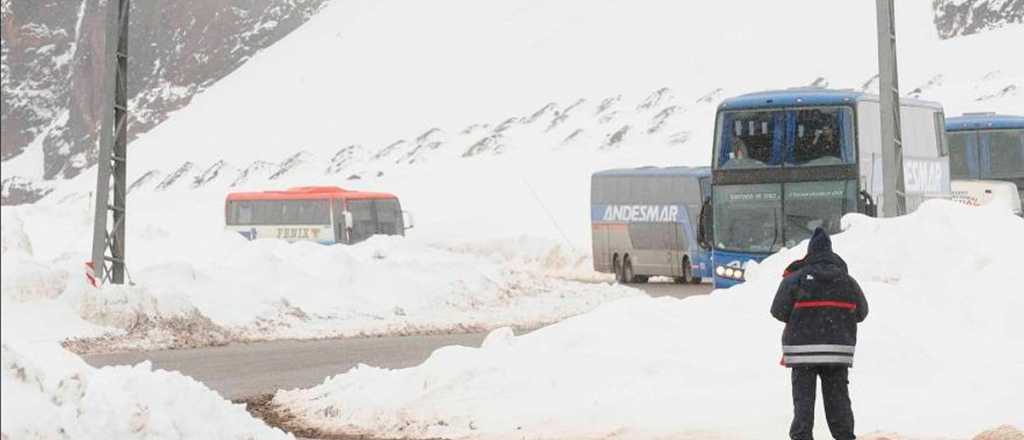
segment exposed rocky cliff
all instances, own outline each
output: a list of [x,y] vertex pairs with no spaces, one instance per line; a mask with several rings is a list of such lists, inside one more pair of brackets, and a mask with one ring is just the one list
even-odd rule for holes
[[[5,162],[23,154],[31,155],[34,163],[17,166],[18,180],[5,169],[3,203],[29,202],[46,189],[32,190],[32,182],[73,177],[95,162],[96,131],[103,106],[97,93],[107,65],[105,50],[105,0],[2,0],[2,139],[0,157]],[[254,53],[280,39],[316,13],[326,0],[188,0],[184,1],[132,1],[129,53],[130,136],[134,137],[164,121],[169,113],[188,104],[193,96],[240,66]]]

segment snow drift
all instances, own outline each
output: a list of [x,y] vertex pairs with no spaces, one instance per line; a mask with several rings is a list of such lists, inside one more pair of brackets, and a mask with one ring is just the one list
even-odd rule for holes
[[[394,371],[362,365],[310,389],[279,392],[273,401],[307,426],[319,427],[325,432],[420,438],[652,438],[774,438],[787,430],[790,415],[789,371],[779,366],[781,326],[767,312],[784,267],[805,252],[806,244],[777,254],[750,271],[747,284],[688,300],[637,298],[622,300],[520,337],[506,329],[493,331],[480,348],[452,346],[437,350],[422,366]],[[856,365],[851,372],[852,396],[860,432],[884,430],[916,435],[963,437],[1003,423],[1023,424],[1024,388],[1022,297],[1018,253],[1024,246],[1024,220],[995,210],[969,208],[934,200],[907,217],[883,220],[851,215],[845,219],[847,231],[834,237],[835,248],[847,261],[871,303],[871,314],[861,326]],[[820,436],[827,437],[823,415],[818,416]]]
[[[410,238],[377,237],[355,246],[327,246],[304,242],[291,244],[275,240],[250,241],[222,229],[223,193],[211,192],[201,196],[194,194],[138,200],[128,237],[132,249],[128,269],[133,285],[92,288],[85,283],[83,265],[90,235],[85,200],[73,199],[62,203],[3,208],[3,330],[22,339],[60,341],[69,338],[86,338],[70,346],[79,351],[197,346],[251,340],[490,330],[502,326],[534,327],[587,311],[605,301],[638,294],[636,290],[592,281],[589,259],[577,250],[544,240],[525,238],[443,245]],[[53,324],[41,328],[36,323],[44,320]],[[582,277],[586,282],[568,280]]]
[[6,335],[0,353],[0,380],[3,388],[0,427],[5,439],[153,439],[295,439],[291,435],[269,427],[250,416],[242,405],[231,404],[200,383],[178,373],[152,369],[148,363],[123,367],[91,368],[76,356],[52,344],[35,344],[7,343]]

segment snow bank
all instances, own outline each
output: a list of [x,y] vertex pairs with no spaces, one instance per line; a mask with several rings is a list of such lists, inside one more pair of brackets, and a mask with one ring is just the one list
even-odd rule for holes
[[291,435],[269,427],[250,416],[242,405],[231,404],[200,383],[178,373],[152,369],[148,363],[123,367],[91,368],[76,356],[52,344],[8,344],[5,333],[0,362],[0,379],[3,389],[0,431],[5,439],[183,439],[295,439]]
[[[584,312],[608,300],[640,294],[633,289],[601,283],[572,281],[565,278],[592,280],[589,261],[580,250],[532,236],[478,241],[467,239],[457,244],[432,243],[415,237],[377,237],[355,246],[326,246],[304,242],[291,244],[275,240],[248,241],[237,234],[222,231],[223,192],[210,191],[172,194],[135,199],[128,238],[131,244],[128,271],[134,285],[92,288],[85,283],[84,268],[90,236],[86,200],[77,199],[19,207],[4,207],[4,243],[13,243],[3,255],[3,329],[23,339],[56,341],[78,337],[70,346],[77,351],[113,350],[210,345],[229,341],[490,330],[501,326],[534,327]],[[35,323],[52,315],[66,318],[45,329],[38,329]],[[561,279],[547,276],[555,272],[565,274]]]
[[[607,304],[596,310],[522,336],[496,329],[480,348],[450,347],[439,349],[421,366],[395,371],[360,365],[309,390],[280,391],[273,401],[304,425],[318,427],[324,432],[419,438],[652,438],[778,438],[787,430],[791,412],[788,371],[779,366],[781,325],[767,313],[785,264],[805,253],[803,246],[778,253],[750,272],[748,284],[683,301],[670,298],[631,298]],[[1024,247],[1024,220],[988,209],[972,209],[937,200],[926,204],[913,215],[884,221],[854,215],[846,218],[848,230],[834,237],[836,251],[845,257],[869,298],[872,313],[861,326],[856,367],[851,371],[852,395],[860,432],[887,430],[911,435],[963,437],[1005,423],[1024,425],[1024,365],[1019,355],[1024,352],[1020,264],[1019,253]],[[822,413],[818,424],[820,437],[828,437]]]

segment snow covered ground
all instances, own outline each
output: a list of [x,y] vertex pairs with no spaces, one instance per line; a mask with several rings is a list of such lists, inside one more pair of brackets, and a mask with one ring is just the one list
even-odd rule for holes
[[595,281],[588,258],[581,251],[559,243],[523,237],[492,241],[432,244],[413,238],[377,237],[355,246],[327,246],[271,240],[248,241],[237,234],[222,231],[223,192],[193,193],[178,198],[140,199],[132,201],[140,214],[132,217],[127,241],[131,244],[129,271],[135,286],[92,288],[85,283],[83,262],[88,259],[90,229],[86,199],[3,209],[3,248],[2,323],[5,337],[37,341],[59,341],[69,338],[90,338],[70,346],[80,351],[192,346],[248,340],[487,330],[501,326],[534,327],[589,310],[607,300],[640,294],[636,290]]
[[243,406],[230,403],[202,384],[178,373],[152,369],[148,363],[130,366],[95,369],[85,364],[81,359],[53,344],[19,344],[5,341],[0,349],[0,380],[3,390],[0,406],[0,428],[4,439],[60,440],[65,439],[203,439],[260,440],[295,439],[291,435],[270,427],[250,417]]
[[[273,402],[300,418],[302,425],[319,427],[326,432],[417,438],[776,438],[787,429],[790,415],[788,370],[779,366],[781,325],[767,313],[784,266],[805,253],[804,245],[776,254],[750,272],[748,283],[709,296],[684,300],[633,298],[609,303],[591,312],[519,337],[506,328],[493,331],[480,348],[450,347],[439,349],[421,366],[396,371],[362,365],[310,389],[278,392]],[[861,326],[856,365],[851,374],[852,392],[859,432],[894,431],[913,436],[963,438],[1006,422],[1024,427],[1024,327],[1019,252],[1024,246],[1024,220],[992,209],[973,209],[935,200],[908,217],[882,221],[852,214],[845,219],[847,231],[834,237],[835,247],[861,283],[871,305],[871,314]],[[818,436],[827,437],[821,413]]]

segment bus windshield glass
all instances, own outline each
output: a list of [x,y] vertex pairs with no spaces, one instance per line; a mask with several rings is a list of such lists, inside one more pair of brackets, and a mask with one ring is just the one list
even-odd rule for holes
[[330,224],[330,200],[232,200],[227,203],[227,225],[326,225]]
[[721,169],[838,165],[855,163],[855,149],[852,108],[843,106],[839,107],[819,107],[788,109],[743,110],[722,112],[718,119],[714,166]]
[[1013,129],[1011,130],[995,130],[950,132],[947,137],[950,151],[950,170],[953,179],[1002,178],[1024,178],[1024,129]]
[[816,227],[822,227],[831,233],[840,232],[842,214],[856,211],[856,181],[818,181],[744,185],[717,185],[714,190],[714,237],[715,247],[722,250],[758,253],[773,253],[784,247],[791,247],[810,237]]

